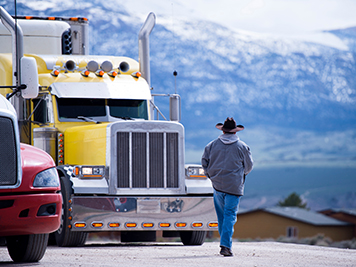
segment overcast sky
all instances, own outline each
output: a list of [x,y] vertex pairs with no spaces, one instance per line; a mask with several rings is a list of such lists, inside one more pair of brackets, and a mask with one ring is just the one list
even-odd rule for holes
[[300,34],[313,31],[343,28],[356,26],[356,0],[217,0],[179,0],[173,1],[151,0],[129,0],[126,5],[131,11],[136,10],[146,13],[153,11],[158,15],[161,14],[174,17],[180,17],[184,15],[188,17],[195,17],[214,21],[229,27],[236,29],[265,33],[286,34]]

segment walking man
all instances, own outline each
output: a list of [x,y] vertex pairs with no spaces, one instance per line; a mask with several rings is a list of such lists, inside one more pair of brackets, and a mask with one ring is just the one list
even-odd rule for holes
[[202,166],[205,170],[205,174],[211,179],[214,189],[214,204],[218,220],[218,228],[220,236],[220,245],[221,249],[220,254],[226,256],[234,256],[231,250],[232,244],[232,237],[234,230],[234,225],[237,220],[237,215],[240,199],[244,192],[245,176],[252,170],[253,164],[250,148],[243,142],[239,138],[235,133],[244,129],[243,125],[237,125],[234,119],[228,117],[223,124],[219,122],[215,127],[224,132],[216,139],[212,141],[205,147],[202,159]]

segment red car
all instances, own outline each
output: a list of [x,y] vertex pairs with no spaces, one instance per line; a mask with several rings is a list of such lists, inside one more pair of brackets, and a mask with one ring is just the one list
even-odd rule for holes
[[47,247],[49,233],[56,231],[59,227],[62,207],[62,198],[60,192],[60,184],[58,174],[53,159],[45,152],[30,145],[20,144],[17,122],[17,118],[12,107],[7,100],[0,96],[0,238],[5,239],[9,253],[12,259],[17,262],[30,262],[39,261],[43,256]]

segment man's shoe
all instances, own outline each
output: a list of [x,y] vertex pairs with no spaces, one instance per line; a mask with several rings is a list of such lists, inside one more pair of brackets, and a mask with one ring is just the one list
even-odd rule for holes
[[228,247],[221,246],[221,249],[220,254],[224,256],[233,256],[233,254],[231,250],[232,249],[226,248]]

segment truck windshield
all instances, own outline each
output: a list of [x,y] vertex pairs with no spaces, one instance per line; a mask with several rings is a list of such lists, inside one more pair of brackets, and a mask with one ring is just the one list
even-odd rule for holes
[[62,119],[75,119],[81,116],[90,118],[93,117],[106,117],[109,115],[116,118],[135,118],[148,119],[147,101],[143,100],[111,99],[94,99],[72,98],[57,98],[59,118]]
[[106,116],[105,105],[105,99],[90,99],[68,98],[57,98],[59,117],[62,118],[77,118],[78,116],[91,117]]
[[108,105],[110,109],[110,115],[114,117],[121,118],[125,117],[134,118],[139,118],[148,119],[147,108],[147,102],[143,100],[125,100],[109,99],[108,101]]

